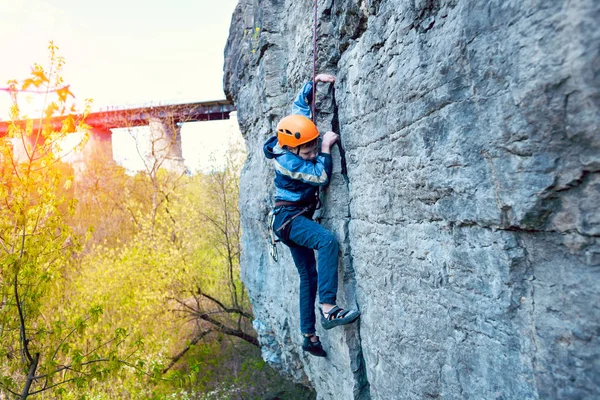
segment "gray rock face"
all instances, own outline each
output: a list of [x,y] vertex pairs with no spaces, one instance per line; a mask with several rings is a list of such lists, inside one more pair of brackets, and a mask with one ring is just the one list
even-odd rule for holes
[[[315,387],[320,399],[587,399],[600,397],[600,63],[600,2],[593,0],[556,1],[468,0],[357,0],[319,1],[318,70],[335,74],[341,138],[347,154],[348,182],[340,173],[339,151],[334,150],[334,178],[323,194],[322,224],[335,232],[340,244],[340,305],[357,305],[363,312],[358,324],[319,333],[329,356],[323,360],[302,354],[298,312],[298,276],[287,248],[279,244],[280,260],[277,264],[269,257],[266,216],[272,203],[274,169],[262,156],[262,142],[274,133],[276,122],[290,111],[291,102],[304,81],[312,78],[312,3],[283,0],[240,0],[232,21],[225,62],[225,90],[237,105],[239,122],[247,144],[248,160],[243,172],[240,205],[243,217],[243,278],[252,299],[264,358],[284,373]],[[333,108],[330,87],[319,84],[319,129],[330,129]]]

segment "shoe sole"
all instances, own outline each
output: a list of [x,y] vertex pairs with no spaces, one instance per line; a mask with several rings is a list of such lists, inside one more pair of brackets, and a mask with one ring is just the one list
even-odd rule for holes
[[321,324],[324,329],[328,330],[333,328],[337,326],[350,324],[357,320],[360,316],[360,312],[353,310],[348,313],[344,318],[336,319],[331,321],[327,320],[323,315],[321,318]]
[[325,351],[323,354],[316,354],[312,352],[309,350],[303,348],[303,350],[307,353],[308,353],[313,356],[318,357],[326,357],[327,355]]
[[[313,350],[312,346],[308,348],[303,345],[302,347],[303,351],[308,353],[314,356],[319,357],[326,357],[327,353],[320,347],[320,350],[323,352],[321,353],[316,353],[311,350]],[[316,349],[314,349],[314,350],[318,350]]]

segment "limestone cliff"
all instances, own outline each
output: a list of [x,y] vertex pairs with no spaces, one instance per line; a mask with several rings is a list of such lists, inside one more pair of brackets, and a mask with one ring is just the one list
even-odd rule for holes
[[[312,75],[313,1],[240,0],[232,20],[225,61],[225,91],[237,106],[239,122],[249,153],[243,173],[240,204],[243,218],[243,278],[252,299],[264,357],[283,372],[314,387],[321,399],[579,399],[600,397],[600,211],[600,2],[593,0],[551,1],[473,0],[319,0],[318,71],[335,74],[341,139],[347,153],[348,181],[340,173],[339,151],[334,150],[334,178],[323,196],[322,224],[334,231],[340,243],[340,304],[358,306],[363,313],[359,324],[319,333],[330,356],[323,360],[302,354],[298,315],[298,278],[288,250],[280,244],[281,260],[275,264],[268,254],[266,216],[272,203],[274,171],[262,156],[262,142],[274,133],[276,122],[289,112],[294,95]],[[331,90],[322,83],[319,89],[319,128],[329,130],[332,116]]]

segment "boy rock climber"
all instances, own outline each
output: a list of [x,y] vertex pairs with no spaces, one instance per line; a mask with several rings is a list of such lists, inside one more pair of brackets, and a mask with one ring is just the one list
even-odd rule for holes
[[[330,130],[324,134],[321,143],[317,127],[309,118],[311,114],[309,105],[312,94],[313,82],[307,82],[293,104],[293,114],[282,119],[277,126],[277,135],[267,140],[264,145],[265,156],[274,161],[276,171],[275,182],[276,187],[273,229],[277,235],[289,248],[300,277],[300,327],[303,334],[303,350],[320,357],[327,356],[315,331],[315,316],[314,305],[318,288],[322,326],[326,329],[354,322],[361,314],[356,310],[344,310],[336,305],[336,299],[338,279],[338,244],[333,234],[311,219],[318,204],[318,187],[328,185],[332,170],[331,148],[340,137]],[[320,74],[315,77],[315,82],[335,82],[335,76]],[[318,250],[318,264],[315,259],[314,250]]]

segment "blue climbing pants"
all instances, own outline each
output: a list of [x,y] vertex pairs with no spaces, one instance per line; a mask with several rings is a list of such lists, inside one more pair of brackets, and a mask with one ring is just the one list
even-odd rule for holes
[[[338,244],[336,238],[331,232],[312,220],[312,212],[295,217],[278,235],[289,248],[300,277],[299,299],[300,313],[300,327],[303,334],[314,334],[316,320],[314,307],[318,288],[320,303],[336,304],[336,298],[338,282]],[[285,210],[276,216],[274,227],[276,230],[292,213]],[[314,249],[318,251],[318,264],[315,259]]]

